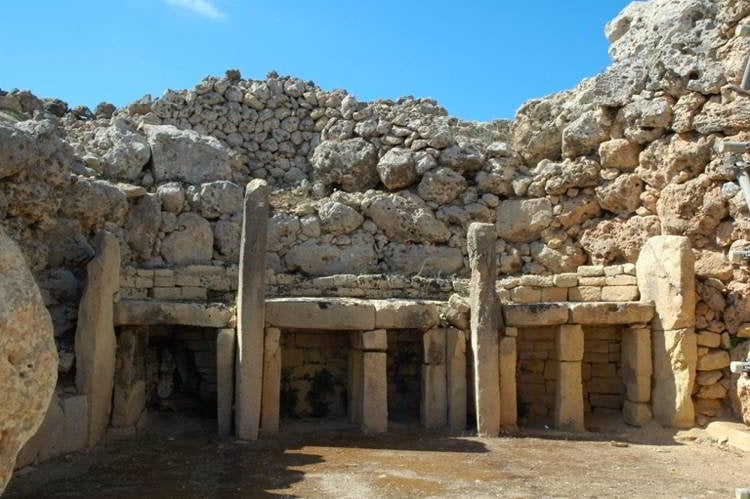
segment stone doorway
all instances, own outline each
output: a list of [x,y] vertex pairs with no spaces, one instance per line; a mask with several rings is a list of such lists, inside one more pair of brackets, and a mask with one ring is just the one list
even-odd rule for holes
[[424,362],[422,332],[417,330],[389,330],[387,333],[388,339],[387,364],[388,390],[388,411],[389,421],[398,424],[418,424],[420,420],[420,408],[422,401],[422,366]]

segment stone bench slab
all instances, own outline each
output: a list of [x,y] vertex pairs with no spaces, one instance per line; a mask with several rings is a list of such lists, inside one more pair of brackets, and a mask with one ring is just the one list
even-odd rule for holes
[[506,326],[548,326],[564,324],[568,322],[569,316],[569,304],[562,302],[553,302],[549,303],[517,304],[507,304],[502,306],[503,314]]
[[232,309],[224,304],[216,303],[194,303],[168,302],[152,300],[122,300],[114,304],[114,326],[131,325],[146,325],[169,324],[204,327],[225,328],[230,322],[234,314]]
[[654,312],[654,305],[650,302],[588,302],[571,304],[570,309],[571,314],[570,322],[577,324],[607,325],[620,324],[648,323],[653,318]]
[[269,325],[280,328],[334,330],[375,330],[375,308],[369,301],[344,298],[275,298],[266,300],[266,321]]

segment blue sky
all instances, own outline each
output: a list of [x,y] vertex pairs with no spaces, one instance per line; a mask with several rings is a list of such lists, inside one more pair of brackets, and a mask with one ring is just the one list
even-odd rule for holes
[[59,97],[73,105],[82,104],[93,107],[103,99],[121,106],[147,93],[158,96],[167,88],[190,88],[206,74],[220,75],[228,68],[240,68],[244,77],[262,78],[271,70],[313,81],[325,89],[345,88],[362,100],[410,95],[435,98],[453,115],[466,119],[485,120],[511,117],[523,101],[569,87],[609,65],[603,27],[629,0],[480,0],[460,2],[444,0],[309,1],[289,0],[7,0],[2,1],[0,39],[0,89],[25,88],[42,97]]

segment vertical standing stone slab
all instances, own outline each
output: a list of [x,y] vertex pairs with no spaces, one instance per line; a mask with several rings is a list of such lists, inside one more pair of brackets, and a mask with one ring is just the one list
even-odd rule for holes
[[240,439],[256,440],[259,432],[261,412],[263,356],[265,316],[265,272],[268,214],[268,188],[265,180],[255,179],[248,183],[245,194],[240,252],[237,318],[237,353],[238,363],[236,371],[235,424],[236,436]]
[[234,366],[236,353],[235,348],[236,335],[234,329],[220,329],[217,331],[216,346],[217,380],[217,430],[219,435],[225,436],[231,434],[232,414],[232,410],[234,398]]
[[621,371],[626,390],[626,398],[632,402],[651,402],[651,379],[653,372],[651,336],[649,327],[633,326],[622,331],[621,352]]
[[573,431],[578,432],[584,430],[584,416],[582,375],[581,362],[571,362],[559,361],[557,364],[557,376],[555,392],[554,424],[557,429],[565,431]]
[[691,395],[693,385],[695,381],[697,360],[697,347],[696,336],[693,329],[679,329],[681,330],[652,331],[653,363],[652,407],[654,419],[663,426],[679,428],[688,428],[694,425],[695,413]]
[[110,233],[102,230],[95,239],[96,255],[87,265],[87,282],[79,305],[77,326],[75,338],[76,362],[76,385],[79,392],[85,394],[88,399],[88,445],[93,446],[104,436],[110,419],[113,390],[116,355],[116,341],[113,318],[113,301],[115,292],[119,291],[120,247],[117,238]]
[[424,363],[422,367],[421,386],[422,398],[420,406],[420,418],[423,426],[431,429],[445,427],[447,423],[448,407],[446,369],[445,361],[446,355],[446,330],[441,328],[434,328],[423,334]]
[[501,416],[500,424],[503,429],[511,432],[517,428],[517,387],[516,385],[517,353],[516,337],[506,336],[500,339],[499,350],[500,388],[501,400],[500,404]]
[[448,426],[451,431],[462,431],[466,428],[467,412],[466,339],[464,332],[453,328],[446,328],[446,358],[448,410]]
[[694,331],[696,294],[695,289],[694,255],[688,238],[679,236],[657,236],[649,239],[641,250],[636,266],[636,271],[641,299],[654,301],[655,312],[651,323],[653,364],[652,406],[654,418],[664,426],[685,428],[694,426],[694,409],[691,395],[693,388],[697,363],[697,343]]
[[146,382],[145,361],[148,332],[147,328],[131,327],[122,327],[118,336],[112,417],[112,426],[116,428],[127,428],[135,426],[145,409],[146,397]]
[[281,336],[281,331],[277,328],[270,327],[266,329],[265,337],[263,382],[261,428],[264,435],[273,434],[278,433],[279,427],[281,381],[281,367],[282,363],[280,342]]
[[360,427],[364,433],[381,433],[387,431],[388,421],[387,395],[386,352],[363,352],[362,357],[362,387],[361,398],[362,402]]
[[495,436],[499,435],[500,415],[500,396],[498,354],[498,332],[500,325],[495,289],[496,274],[496,233],[493,224],[472,223],[469,228],[467,238],[467,246],[471,271],[470,291],[471,325],[471,339],[474,363],[474,383],[477,429],[479,436]]
[[352,423],[361,424],[362,396],[363,372],[363,351],[351,348],[349,354],[348,402],[348,413],[349,419]]
[[557,375],[555,389],[555,401],[554,420],[556,428],[565,431],[584,431],[584,412],[582,374],[582,362],[584,346],[584,335],[582,327],[578,324],[559,326],[556,332]]

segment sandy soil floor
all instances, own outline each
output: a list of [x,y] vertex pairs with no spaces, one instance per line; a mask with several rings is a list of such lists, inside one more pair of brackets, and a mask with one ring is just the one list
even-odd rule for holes
[[450,435],[400,426],[381,436],[363,436],[344,426],[311,424],[288,425],[282,436],[246,443],[214,437],[210,423],[175,419],[162,421],[150,432],[23,470],[12,481],[4,498],[102,497],[342,497],[363,498],[386,497],[562,497],[733,497],[735,487],[750,487],[750,458],[708,437],[700,430],[676,433],[651,426],[637,431],[612,420],[587,423],[592,433],[572,435],[541,428],[494,440]]

